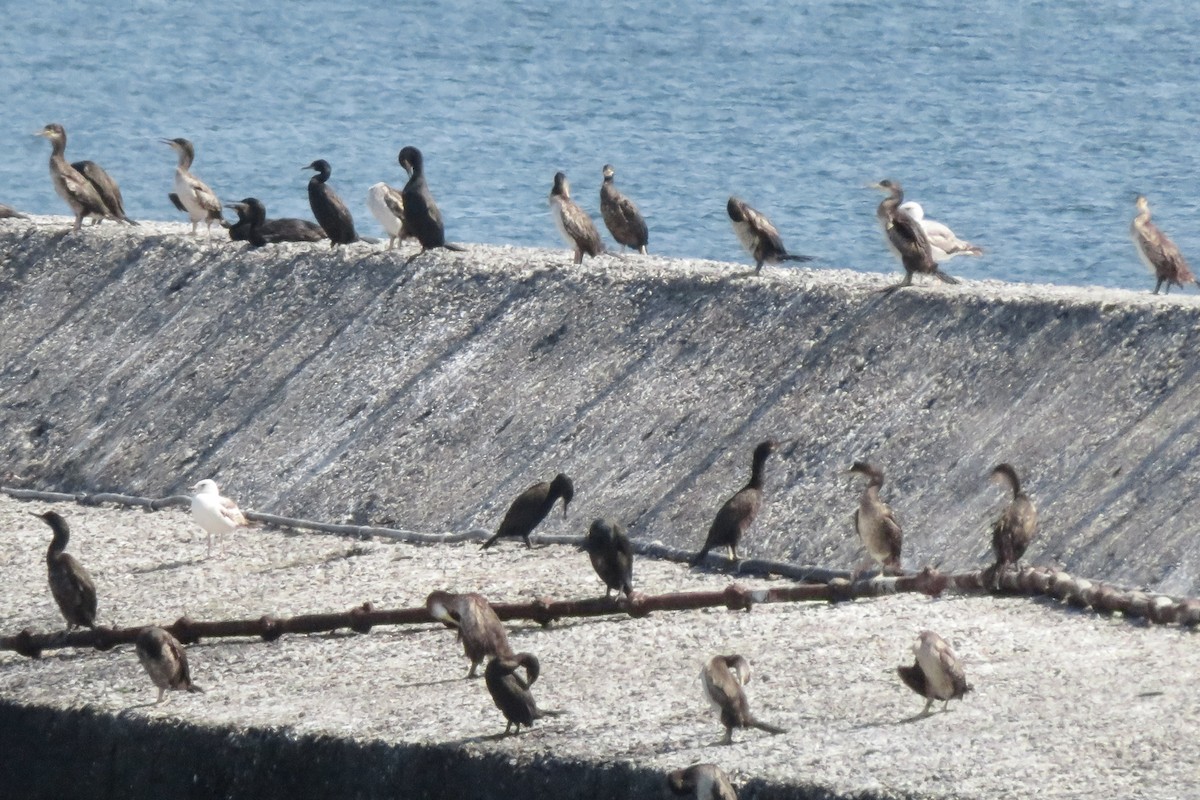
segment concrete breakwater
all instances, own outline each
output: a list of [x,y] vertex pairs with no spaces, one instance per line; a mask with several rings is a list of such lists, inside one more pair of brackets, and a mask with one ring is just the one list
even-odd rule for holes
[[989,522],[1003,495],[985,477],[1000,460],[1015,464],[1041,511],[1041,531],[1026,558],[1092,577],[1179,594],[1200,592],[1200,556],[1185,513],[1200,490],[1191,460],[1200,444],[1196,408],[1198,300],[1110,290],[982,283],[920,287],[886,296],[873,292],[895,278],[836,270],[765,269],[759,276],[740,265],[652,258],[600,258],[575,268],[565,252],[483,246],[414,260],[361,245],[340,250],[294,245],[258,250],[182,236],[180,226],[90,230],[73,236],[43,224],[0,223],[0,470],[15,485],[166,495],[212,476],[246,507],[283,514],[439,531],[494,527],[511,497],[528,484],[562,470],[574,477],[578,493],[569,519],[553,518],[547,532],[581,532],[594,515],[616,516],[637,536],[698,547],[718,504],[746,480],[753,444],[770,435],[785,443],[768,468],[768,501],[743,553],[849,567],[860,550],[848,520],[857,497],[842,474],[854,459],[871,459],[887,472],[885,492],[906,531],[906,566],[970,567],[990,554]]

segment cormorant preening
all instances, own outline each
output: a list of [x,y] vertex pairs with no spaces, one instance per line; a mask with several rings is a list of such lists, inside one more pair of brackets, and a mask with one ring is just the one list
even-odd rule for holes
[[369,188],[366,201],[368,208],[389,236],[389,251],[411,235],[404,227],[405,218],[403,197],[402,193],[383,182],[378,182]]
[[925,217],[923,207],[916,201],[908,201],[900,204],[899,209],[907,214],[919,224],[929,240],[933,259],[939,264],[959,255],[982,256],[983,249],[961,239],[945,224]]
[[591,524],[581,547],[588,555],[594,569],[606,586],[606,597],[610,596],[612,591],[624,592],[627,597],[632,594],[632,567],[633,553],[630,541],[624,530],[616,521],[608,519],[596,519]]
[[868,482],[861,495],[858,508],[854,514],[855,527],[870,557],[879,564],[883,572],[899,570],[902,540],[902,531],[890,507],[879,498],[879,491],[883,484],[884,476],[881,470],[865,462],[855,462],[849,471],[867,477]]
[[589,215],[571,199],[569,183],[564,172],[556,172],[552,188],[549,198],[549,202],[555,222],[562,236],[574,250],[574,264],[580,264],[585,253],[593,257],[606,252],[599,233]]
[[906,273],[903,281],[884,290],[888,292],[911,285],[914,273],[930,274],[947,283],[958,284],[958,280],[941,271],[934,257],[931,243],[920,223],[900,208],[903,198],[903,190],[898,182],[884,180],[870,187],[889,193],[877,208],[876,215],[884,230],[889,246],[901,261]]
[[477,677],[477,668],[488,656],[502,656],[511,657],[513,653],[508,642],[505,628],[485,598],[477,593],[458,594],[442,591],[434,591],[426,598],[425,605],[431,617],[458,631],[458,638],[462,641],[464,653],[471,663],[467,678]]
[[421,151],[412,146],[405,146],[398,154],[398,163],[410,175],[401,193],[405,217],[405,228],[408,234],[416,238],[421,244],[422,250],[410,258],[414,258],[433,248],[442,248],[463,252],[463,247],[445,241],[442,217],[425,179]]
[[293,218],[266,219],[266,210],[262,202],[256,198],[248,197],[238,202],[225,204],[237,213],[238,221],[229,227],[230,239],[234,241],[247,241],[254,247],[284,242],[316,242],[326,238],[326,233],[321,226],[311,221]]
[[1135,200],[1138,213],[1134,217],[1131,227],[1131,234],[1143,263],[1155,274],[1157,280],[1154,293],[1158,293],[1163,284],[1167,284],[1167,294],[1172,284],[1181,288],[1186,283],[1196,283],[1200,285],[1191,271],[1179,248],[1151,220],[1148,202],[1144,196],[1139,195]]
[[0,204],[0,219],[29,219],[28,215],[4,204]]
[[1011,502],[993,525],[993,547],[996,558],[996,564],[985,572],[985,585],[998,590],[1000,571],[1009,565],[1017,564],[1025,552],[1037,529],[1037,512],[1031,500],[1023,491],[1015,470],[1010,464],[1002,463],[994,468],[990,477],[997,482],[1007,484],[1012,492]]
[[738,560],[737,548],[741,538],[754,521],[762,505],[764,465],[769,455],[777,449],[778,441],[767,440],[758,444],[754,450],[751,476],[749,482],[722,505],[711,526],[703,547],[690,563],[696,565],[703,561],[709,550],[718,547],[728,547],[733,560]]
[[179,641],[163,628],[154,626],[144,628],[139,632],[135,646],[138,659],[159,691],[155,705],[162,702],[167,690],[185,690],[192,693],[203,692],[201,688],[192,683],[186,653]]
[[735,654],[726,656],[720,655],[713,657],[701,672],[701,678],[707,697],[720,712],[721,723],[727,729],[722,744],[732,744],[732,729],[754,727],[772,734],[783,734],[786,730],[760,721],[751,714],[743,687],[750,679],[749,663],[743,656]]
[[674,795],[688,797],[694,800],[738,800],[736,793],[726,774],[714,764],[702,763],[670,772],[667,777],[668,788]]
[[[530,691],[540,672],[539,662],[532,653],[521,653],[511,656],[499,656],[491,659],[485,669],[485,682],[495,704],[507,719],[505,734],[509,733],[515,724],[518,735],[522,726],[531,727],[534,720],[549,716],[558,716],[563,712],[539,709]],[[516,670],[523,667],[526,674],[524,679],[516,674]]]
[[949,644],[933,631],[925,630],[920,633],[918,641],[912,648],[916,662],[910,666],[897,666],[897,672],[902,681],[915,692],[928,699],[921,716],[927,715],[935,699],[944,701],[944,709],[950,699],[959,699],[974,687],[967,683],[961,662]]
[[90,217],[98,221],[104,218],[126,221],[123,217],[116,214],[109,208],[104,199],[93,183],[75,167],[67,162],[64,156],[67,138],[64,127],[56,122],[46,125],[37,135],[46,138],[51,142],[52,150],[49,162],[50,175],[56,192],[69,206],[75,216],[74,231],[81,230],[83,217]]
[[213,538],[248,525],[248,521],[232,499],[222,496],[216,483],[210,479],[205,479],[192,486],[193,493],[190,509],[194,520],[207,534],[207,554],[211,555]]
[[573,481],[566,475],[560,472],[552,481],[535,483],[523,491],[510,505],[496,533],[482,545],[481,549],[486,549],[503,537],[522,537],[527,547],[532,547],[529,538],[531,533],[547,516],[558,499],[562,497],[565,519],[567,513],[567,509],[574,496]]
[[765,216],[736,197],[731,196],[727,202],[727,213],[731,221],[734,232],[745,249],[749,252],[756,262],[756,271],[761,269],[764,263],[777,264],[783,261],[808,262],[814,258],[806,255],[793,255],[788,253],[776,228]]
[[614,170],[612,166],[605,164],[602,171],[603,180],[600,192],[600,204],[602,216],[607,227],[614,239],[624,247],[629,247],[647,255],[648,231],[645,221],[636,205],[616,188],[613,182]]
[[182,206],[192,223],[192,234],[196,235],[198,223],[203,222],[210,237],[212,222],[223,222],[222,205],[211,188],[189,171],[194,159],[195,153],[193,143],[186,138],[160,139],[178,154],[178,160],[174,178],[174,189],[172,201],[177,207]]
[[94,583],[86,569],[71,554],[64,552],[70,537],[69,528],[64,518],[53,510],[42,513],[32,513],[49,525],[53,532],[53,537],[46,554],[49,587],[69,629],[80,626],[94,628],[97,612],[97,596]]
[[358,238],[350,212],[327,181],[331,173],[331,168],[328,162],[323,159],[318,159],[302,169],[316,170],[316,174],[308,180],[308,195],[311,208],[315,218],[328,236],[332,247],[355,242]]

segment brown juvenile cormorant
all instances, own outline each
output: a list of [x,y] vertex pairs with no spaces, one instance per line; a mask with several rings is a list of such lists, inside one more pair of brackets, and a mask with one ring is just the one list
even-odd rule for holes
[[1200,286],[1179,249],[1152,221],[1147,199],[1139,194],[1136,201],[1137,212],[1131,226],[1131,234],[1143,263],[1155,274],[1157,281],[1154,291],[1156,295],[1165,282],[1167,286],[1166,294],[1172,285],[1182,288],[1185,283],[1196,283]]
[[[123,206],[123,198],[118,184],[101,166],[90,160],[85,160],[72,163],[73,167],[91,183],[111,213],[112,218],[130,225],[135,225],[139,224],[127,216]],[[102,222],[102,218],[97,218],[95,224]]]
[[890,507],[879,498],[879,491],[883,484],[884,476],[881,470],[865,462],[854,462],[849,472],[864,475],[869,480],[860,497],[859,507],[854,514],[855,527],[870,557],[879,564],[883,572],[899,570],[902,540],[902,531]]
[[28,215],[4,204],[0,204],[0,219],[29,219]]
[[477,667],[489,656],[513,656],[512,651],[508,642],[505,628],[485,598],[477,593],[458,594],[442,591],[434,591],[426,598],[425,605],[431,617],[457,630],[465,655],[472,662],[466,678],[477,677]]
[[388,250],[392,249],[406,238],[411,238],[411,234],[404,228],[404,206],[402,193],[383,182],[378,182],[369,188],[367,196],[367,207],[389,236]]
[[735,654],[714,656],[702,670],[701,678],[707,697],[720,712],[721,723],[726,729],[722,744],[732,744],[732,729],[753,727],[774,734],[782,734],[787,730],[759,721],[751,714],[743,687],[750,679],[749,663],[743,656]]
[[64,153],[67,139],[64,127],[56,122],[47,125],[37,135],[46,138],[51,142],[52,148],[49,165],[52,182],[57,193],[71,208],[75,218],[73,230],[77,231],[81,229],[83,217],[90,217],[98,221],[103,218],[120,219],[108,206],[92,182],[77,169],[66,161]]
[[586,552],[596,573],[606,585],[606,597],[610,596],[612,591],[624,592],[627,597],[632,594],[632,568],[633,552],[631,543],[623,528],[615,520],[605,519],[597,519],[592,522],[581,548]]
[[607,227],[614,239],[624,247],[629,247],[647,255],[648,231],[645,221],[636,205],[616,188],[613,181],[614,171],[612,165],[604,165],[602,172],[603,180],[600,192],[600,204],[602,216]]
[[230,239],[234,241],[247,241],[254,247],[284,242],[316,242],[327,238],[324,229],[319,225],[311,221],[294,218],[267,219],[265,207],[258,198],[248,197],[238,202],[225,204],[237,213],[238,221],[229,227]]
[[982,256],[983,249],[961,239],[945,224],[925,217],[923,207],[917,201],[906,201],[898,207],[919,223],[930,242],[932,256],[939,264],[959,255]]
[[308,181],[308,195],[311,209],[317,221],[329,237],[331,246],[356,242],[358,238],[350,212],[327,181],[331,174],[331,168],[328,162],[323,159],[318,159],[302,169],[317,171]]
[[897,674],[907,686],[928,700],[921,716],[927,715],[935,699],[944,701],[944,709],[950,699],[960,699],[973,688],[966,680],[963,668],[956,654],[947,642],[934,632],[926,630],[920,633],[918,641],[912,648],[916,663],[910,666],[897,666]]
[[194,520],[207,534],[207,554],[211,555],[213,536],[219,536],[249,524],[247,520],[233,499],[221,495],[217,484],[212,479],[203,479],[192,487],[193,493],[190,508]]
[[174,191],[172,201],[177,207],[182,206],[192,223],[192,234],[196,235],[198,222],[206,223],[206,231],[211,237],[211,227],[214,222],[223,222],[222,206],[218,198],[210,187],[189,171],[194,161],[195,153],[193,143],[186,138],[160,139],[178,154],[178,160],[174,178]]
[[192,693],[203,692],[201,688],[192,683],[186,653],[180,642],[162,627],[151,626],[141,629],[136,640],[135,649],[140,662],[159,691],[155,705],[162,702],[167,690],[185,690]]
[[947,283],[958,284],[958,280],[941,271],[934,259],[931,243],[922,226],[911,216],[900,208],[903,198],[903,189],[898,182],[884,180],[870,186],[889,194],[877,207],[876,216],[883,228],[889,246],[901,261],[906,273],[905,277],[900,283],[883,290],[887,292],[911,285],[914,273],[930,274]]
[[463,252],[463,247],[445,241],[443,219],[425,179],[422,152],[413,146],[405,146],[398,154],[398,163],[410,175],[401,193],[404,210],[406,232],[420,242],[422,250],[409,259],[414,258],[433,248],[442,248]]
[[574,264],[581,264],[584,254],[594,257],[605,252],[599,233],[588,214],[576,203],[571,199],[569,183],[564,172],[556,172],[552,188],[549,198],[549,202],[555,222],[562,236],[574,250]]
[[1023,491],[1015,469],[1010,464],[1002,463],[995,467],[990,476],[992,480],[1008,485],[1012,494],[1012,500],[993,525],[993,547],[996,558],[996,564],[986,571],[985,582],[995,589],[999,589],[999,574],[1006,566],[1017,564],[1025,552],[1037,529],[1037,512],[1031,500]]
[[[507,719],[505,734],[509,734],[515,724],[518,735],[522,724],[529,729],[534,720],[549,716],[558,716],[563,712],[539,709],[529,689],[539,676],[540,668],[537,658],[531,653],[520,653],[512,656],[499,656],[491,659],[485,669],[485,682],[495,704]],[[526,676],[523,680],[515,671],[523,666]]]
[[668,788],[674,795],[688,797],[694,800],[738,800],[736,793],[726,774],[714,764],[702,763],[668,773],[667,780]]
[[808,262],[814,258],[806,255],[793,255],[788,253],[776,228],[765,216],[736,197],[731,196],[727,202],[727,213],[731,221],[734,232],[742,245],[749,252],[756,262],[756,271],[760,270],[764,263],[777,264],[783,261]]
[[42,513],[32,513],[49,525],[53,532],[53,537],[46,554],[49,587],[69,629],[80,626],[94,628],[97,612],[97,596],[94,582],[85,568],[71,554],[64,552],[70,537],[69,528],[64,518],[53,510]]
[[523,491],[510,505],[496,533],[482,545],[481,549],[487,549],[501,538],[512,537],[522,537],[527,547],[532,547],[529,538],[531,533],[548,515],[558,499],[562,497],[565,519],[567,513],[567,509],[574,496],[574,489],[572,479],[560,472],[552,481],[545,481],[533,484]]
[[709,551],[718,547],[728,547],[733,560],[738,561],[737,547],[742,537],[755,520],[762,506],[764,466],[767,459],[779,446],[776,440],[767,440],[758,444],[754,451],[750,481],[722,505],[711,526],[703,547],[690,563],[694,566],[703,561]]

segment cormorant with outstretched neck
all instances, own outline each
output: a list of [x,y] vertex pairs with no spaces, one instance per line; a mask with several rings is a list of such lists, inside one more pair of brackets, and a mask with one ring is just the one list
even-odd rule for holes
[[476,593],[459,594],[442,591],[434,591],[428,595],[425,605],[431,617],[457,630],[466,657],[472,662],[466,677],[471,678],[476,677],[478,666],[489,656],[513,656],[504,626],[484,597]]
[[123,214],[119,216],[109,207],[95,185],[74,166],[66,161],[65,152],[67,138],[64,127],[57,123],[49,123],[37,135],[48,139],[52,146],[49,168],[55,191],[70,207],[75,217],[73,231],[81,230],[83,217],[90,217],[97,221],[107,218],[124,221]]
[[64,518],[56,512],[48,511],[41,514],[30,512],[50,526],[54,536],[46,554],[49,588],[68,626],[68,630],[80,626],[94,628],[97,612],[97,595],[95,585],[88,571],[71,554],[64,552],[70,537],[69,528]]
[[418,240],[422,247],[421,251],[410,258],[414,258],[433,248],[442,248],[458,251],[465,250],[461,246],[446,242],[442,217],[426,181],[423,164],[423,156],[420,150],[412,146],[405,146],[398,154],[398,163],[410,175],[401,193],[404,210],[406,231]]
[[899,206],[899,210],[905,212],[919,224],[929,240],[933,259],[939,264],[960,255],[982,256],[983,249],[961,239],[946,225],[940,222],[926,217],[922,205],[916,201],[906,201]]
[[265,207],[261,201],[253,197],[248,197],[238,202],[225,204],[237,213],[238,221],[229,228],[230,239],[234,241],[247,241],[254,247],[284,242],[314,242],[327,238],[324,229],[319,225],[311,221],[295,218],[267,219]]
[[411,234],[404,227],[405,214],[402,193],[384,182],[378,182],[369,188],[366,201],[368,208],[389,236],[388,250],[392,249],[406,238],[411,238]]
[[855,461],[849,471],[867,477],[868,482],[861,495],[858,509],[854,513],[855,527],[870,557],[885,571],[899,571],[902,540],[902,531],[890,507],[880,499],[879,492],[884,480],[883,471],[868,463]]
[[944,710],[950,699],[960,699],[973,688],[966,680],[962,665],[957,655],[947,642],[934,632],[926,630],[920,633],[918,641],[912,648],[915,658],[914,664],[910,666],[902,665],[897,667],[897,674],[907,686],[927,700],[921,716],[928,715],[934,700],[944,701]]
[[602,170],[603,180],[600,192],[600,204],[602,217],[613,238],[624,247],[629,247],[647,255],[648,231],[645,221],[636,205],[615,187],[613,180],[615,172],[612,166],[605,164]]
[[330,239],[330,246],[353,243],[358,240],[352,217],[348,209],[327,181],[331,174],[331,166],[323,159],[318,159],[302,169],[316,170],[316,174],[311,177],[308,183],[308,195],[311,208],[315,218]]
[[708,763],[701,763],[670,772],[667,777],[668,788],[674,795],[688,797],[694,800],[738,800],[736,793],[726,774],[716,765]]
[[595,225],[587,213],[571,199],[569,183],[564,172],[557,172],[554,177],[553,186],[548,199],[556,225],[566,242],[574,248],[574,264],[581,264],[584,254],[594,257],[606,251]]
[[754,451],[750,481],[722,505],[711,526],[703,547],[690,563],[696,565],[703,561],[709,551],[718,547],[728,547],[733,560],[738,560],[737,547],[742,537],[752,524],[760,511],[763,497],[763,480],[766,460],[778,447],[776,440],[767,440],[758,444]]
[[1011,502],[993,525],[993,547],[996,558],[996,564],[985,572],[985,582],[998,590],[999,572],[1007,566],[1017,564],[1025,552],[1037,529],[1037,512],[1031,500],[1023,491],[1015,469],[1010,464],[1001,463],[992,470],[991,479],[1009,487],[1012,494]]
[[568,507],[574,496],[573,482],[567,475],[560,473],[551,481],[545,481],[533,484],[523,491],[510,505],[496,533],[482,545],[481,549],[487,549],[501,538],[522,537],[527,547],[531,547],[529,537],[532,532],[548,515],[559,498],[563,499],[564,519],[566,516]]
[[1157,280],[1154,293],[1158,293],[1165,282],[1167,294],[1172,285],[1182,288],[1185,283],[1196,283],[1200,285],[1176,244],[1152,222],[1147,199],[1143,195],[1138,195],[1135,202],[1137,211],[1131,226],[1131,234],[1140,257],[1145,265],[1155,274]]
[[735,654],[714,656],[702,670],[701,678],[707,697],[720,712],[721,723],[726,728],[723,744],[732,744],[732,729],[753,727],[773,734],[784,734],[786,730],[760,721],[751,714],[743,687],[750,679],[749,663],[742,655]]
[[731,221],[734,232],[745,249],[749,252],[756,262],[756,271],[761,269],[764,263],[777,264],[783,261],[807,262],[813,260],[812,256],[788,254],[777,229],[765,216],[736,197],[732,196],[727,200],[727,213]]
[[140,631],[136,640],[135,649],[140,662],[159,691],[155,705],[162,702],[167,690],[179,690],[193,693],[204,692],[201,688],[192,683],[186,652],[179,641],[163,628],[149,625]]
[[192,224],[192,235],[196,234],[198,224],[203,221],[206,225],[206,231],[211,237],[211,227],[214,222],[223,222],[222,207],[220,200],[209,186],[190,172],[196,154],[192,142],[186,138],[160,139],[177,153],[178,159],[174,180],[172,202],[185,210]]
[[586,552],[596,573],[606,585],[606,597],[610,596],[612,591],[624,592],[627,597],[632,594],[632,568],[633,552],[631,543],[623,528],[616,521],[608,519],[596,519],[591,524],[581,547]]
[[[485,682],[494,702],[507,719],[505,734],[509,733],[515,724],[518,735],[522,725],[528,728],[532,726],[533,721],[548,716],[558,716],[562,712],[539,709],[529,689],[540,675],[540,667],[537,658],[532,653],[520,653],[513,656],[499,656],[491,659],[485,669]],[[520,677],[515,671],[524,667],[525,677]]]
[[958,280],[941,271],[933,256],[931,243],[920,223],[900,208],[903,200],[903,190],[899,182],[884,180],[870,186],[889,194],[877,207],[876,216],[883,229],[890,248],[901,261],[906,273],[905,277],[900,283],[883,290],[887,292],[911,285],[914,273],[930,274],[947,283],[958,284]]

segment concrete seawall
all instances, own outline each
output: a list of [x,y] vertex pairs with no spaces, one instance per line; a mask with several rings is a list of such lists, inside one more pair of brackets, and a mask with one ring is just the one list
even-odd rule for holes
[[60,225],[0,223],[0,427],[0,469],[21,485],[64,490],[120,490],[153,496],[178,492],[202,477],[214,477],[246,506],[276,513],[440,531],[494,526],[515,492],[562,469],[574,477],[578,492],[570,519],[553,518],[546,532],[581,532],[593,515],[613,515],[630,523],[631,535],[698,547],[718,504],[746,480],[752,445],[770,435],[785,442],[768,469],[768,501],[743,553],[848,568],[860,552],[848,520],[857,500],[842,474],[854,459],[868,458],[886,469],[888,497],[906,530],[906,566],[971,567],[990,553],[989,521],[1003,497],[985,476],[1000,460],[1015,463],[1041,513],[1041,532],[1026,558],[1094,577],[1176,593],[1200,592],[1200,554],[1186,513],[1200,489],[1190,463],[1200,444],[1196,393],[1200,305],[1196,298],[994,283],[920,287],[887,297],[874,292],[895,276],[767,268],[757,277],[739,265],[647,258],[603,258],[573,267],[566,252],[489,247],[425,256],[413,262],[363,245],[338,251],[295,245],[253,251],[179,235],[181,226],[109,227],[68,236]]

